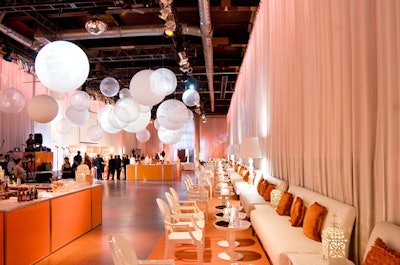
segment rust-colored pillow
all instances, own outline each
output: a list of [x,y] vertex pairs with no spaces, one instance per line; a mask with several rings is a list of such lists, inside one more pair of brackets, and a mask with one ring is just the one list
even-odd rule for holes
[[269,184],[266,189],[266,191],[265,191],[263,196],[266,201],[270,201],[271,199],[271,194],[272,190],[276,188],[276,185],[272,184]]
[[261,184],[260,188],[260,192],[259,192],[261,196],[263,196],[268,186],[269,182],[267,180],[263,180],[265,181]]
[[292,225],[293,226],[298,227],[296,226],[301,226],[302,223],[305,215],[306,209],[304,205],[304,202],[301,197],[297,197],[294,203],[290,217],[290,221]]
[[234,166],[234,171],[237,172],[238,172],[239,165],[237,162]]
[[293,196],[291,193],[285,192],[284,192],[278,205],[276,209],[276,212],[280,215],[289,215],[290,213],[291,206],[293,201]]
[[327,211],[326,207],[322,206],[316,202],[315,202],[308,208],[304,217],[303,224],[303,233],[309,238],[317,241],[321,241],[321,235],[322,223]]
[[260,178],[260,179],[257,185],[257,191],[260,195],[260,190],[261,186],[264,181],[264,178]]
[[249,173],[251,172],[247,171],[246,172],[243,177],[243,180],[247,182],[248,182],[249,177]]
[[246,167],[245,166],[241,166],[239,170],[239,175],[243,177],[244,176],[244,172],[246,169]]
[[400,264],[400,253],[389,247],[384,243],[382,239],[378,237],[377,239],[376,237],[375,243],[368,252],[364,262],[363,265],[369,265],[382,264],[395,265]]

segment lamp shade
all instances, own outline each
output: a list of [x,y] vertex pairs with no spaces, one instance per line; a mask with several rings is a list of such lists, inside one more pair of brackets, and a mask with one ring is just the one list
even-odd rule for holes
[[240,146],[239,157],[243,159],[254,158],[261,158],[262,156],[262,154],[260,146],[258,137],[249,137],[242,139],[242,142]]

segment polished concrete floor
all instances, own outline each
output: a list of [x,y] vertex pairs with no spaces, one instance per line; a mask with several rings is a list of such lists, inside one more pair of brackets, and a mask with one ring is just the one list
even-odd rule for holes
[[[103,220],[101,225],[57,251],[51,255],[37,263],[41,265],[50,264],[84,264],[109,265],[113,263],[108,244],[108,237],[112,234],[121,234],[131,241],[137,253],[138,258],[146,258],[161,237],[164,231],[163,223],[156,202],[157,197],[165,198],[164,194],[170,187],[174,187],[180,194],[180,198],[185,198],[186,194],[184,187],[180,180],[174,181],[146,181],[104,180],[101,184],[103,187]],[[188,174],[193,175],[191,172],[183,172],[183,174]]]

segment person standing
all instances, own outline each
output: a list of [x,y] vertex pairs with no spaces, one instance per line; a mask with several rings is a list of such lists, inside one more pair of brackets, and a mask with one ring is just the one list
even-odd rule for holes
[[80,153],[81,153],[78,149],[77,153],[78,154],[74,156],[73,160],[78,162],[78,164],[79,166],[82,162],[82,157]]
[[62,177],[63,179],[67,179],[72,178],[72,168],[68,157],[65,157],[64,159],[64,163],[63,163],[61,171],[62,171]]
[[101,180],[103,179],[104,165],[104,161],[100,154],[97,154],[97,156],[94,161],[94,165],[96,166],[96,179]]
[[85,151],[84,157],[84,161],[83,163],[87,165],[89,168],[90,170],[92,166],[92,164],[91,159],[87,153]]
[[71,172],[71,178],[75,178],[74,179],[76,178],[76,173],[77,169],[80,164],[81,163],[77,160],[75,158],[71,168],[72,169]]
[[122,162],[124,171],[125,181],[127,178],[127,165],[131,164],[130,163],[130,160],[128,156],[129,155],[124,154],[126,155],[123,155]]
[[120,180],[120,177],[122,165],[122,160],[120,156],[121,155],[116,155],[115,161],[115,165],[116,175],[117,180]]
[[26,148],[29,149],[33,149],[34,147],[35,142],[33,138],[33,134],[29,134],[29,137],[26,141]]
[[112,178],[112,180],[114,180],[115,168],[116,170],[115,165],[115,159],[112,154],[111,156],[110,154],[110,158],[108,162],[108,167],[107,180],[110,179],[110,174]]
[[22,161],[21,159],[16,159],[15,161],[15,165],[13,169],[13,173],[16,179],[21,179],[21,184],[25,183],[26,181],[27,173],[25,169],[23,168]]

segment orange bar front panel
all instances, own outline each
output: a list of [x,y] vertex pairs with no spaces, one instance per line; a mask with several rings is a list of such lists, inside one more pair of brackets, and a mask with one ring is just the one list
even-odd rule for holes
[[102,224],[102,186],[99,186],[92,189],[91,188],[92,196],[92,228],[93,228],[101,224]]
[[54,251],[60,248],[91,229],[91,190],[83,190],[69,195],[55,198],[51,202],[52,233],[51,238],[51,250]]
[[44,201],[15,210],[14,211],[6,212],[5,241],[6,264],[31,264],[50,254],[50,201]]

